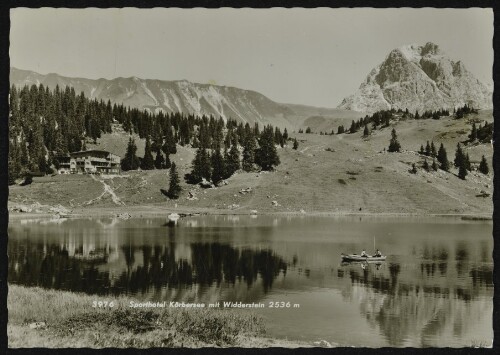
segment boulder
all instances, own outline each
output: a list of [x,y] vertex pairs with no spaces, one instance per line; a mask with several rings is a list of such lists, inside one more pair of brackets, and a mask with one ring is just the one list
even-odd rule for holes
[[332,344],[325,340],[319,340],[321,341],[316,341],[313,343],[319,347],[323,347],[330,348],[332,347]]
[[17,207],[17,209],[19,212],[27,213],[31,213],[32,212],[32,208],[31,208],[27,206],[21,206]]
[[238,192],[241,194],[245,194],[250,193],[252,192],[252,188],[251,187],[247,187],[249,188],[242,189]]
[[60,214],[67,214],[71,213],[71,210],[70,210],[59,204],[60,205],[57,205],[52,207],[51,206],[49,210],[52,212]]
[[200,187],[205,188],[214,188],[215,186],[215,185],[208,181],[204,178],[203,178],[201,182],[199,184]]
[[31,204],[31,208],[34,209],[39,209],[43,207],[42,204],[37,201],[38,202],[33,202],[35,203]]
[[177,221],[180,217],[180,215],[176,213],[172,213],[167,216],[167,217],[169,220],[170,221]]
[[227,180],[222,180],[216,184],[217,187],[221,187],[227,185],[228,185],[228,184]]
[[34,323],[30,323],[29,326],[30,329],[42,329],[46,328],[46,323],[44,322],[32,322]]
[[278,202],[275,200],[273,200],[272,203],[273,206],[275,207],[279,206]]
[[188,192],[187,200],[191,200],[190,201],[194,200],[198,200],[198,197],[196,197],[196,192],[193,190],[192,190]]
[[117,214],[117,216],[118,218],[126,220],[127,219],[131,218],[131,215],[128,213],[124,212],[124,213]]

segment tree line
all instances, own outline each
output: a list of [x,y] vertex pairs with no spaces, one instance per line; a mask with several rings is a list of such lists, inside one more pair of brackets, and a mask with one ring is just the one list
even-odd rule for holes
[[[112,124],[120,124],[126,132],[138,134],[140,138],[146,138],[145,156],[141,158],[135,157],[137,148],[134,141],[130,139],[122,165],[123,170],[171,168],[169,154],[176,154],[176,145],[213,150],[227,149],[235,160],[236,151],[232,147],[243,147],[243,169],[249,170],[251,165],[261,163],[262,169],[269,169],[271,164],[278,164],[276,158],[266,156],[267,153],[261,153],[261,132],[257,123],[252,127],[248,124],[229,119],[225,123],[222,117],[187,115],[180,113],[154,113],[104,101],[85,97],[84,93],[76,94],[74,88],[68,87],[61,89],[58,85],[53,91],[42,85],[30,85],[19,89],[14,86],[10,87],[9,144],[9,183],[31,172],[52,173],[57,163],[55,157],[86,149],[86,142],[91,141],[95,142],[101,135],[112,131]],[[289,138],[287,130],[282,131],[277,127],[268,126],[264,130],[265,139],[283,147]]]
[[483,143],[488,143],[492,140],[493,130],[493,122],[491,123],[485,122],[484,126],[481,126],[481,123],[477,128],[475,122],[473,122],[470,135],[467,137],[469,138],[468,142],[473,143],[477,140],[478,142]]
[[[427,110],[420,114],[417,109],[414,114],[407,109],[404,110],[400,108],[398,109],[393,108],[388,110],[381,110],[377,111],[371,115],[367,115],[357,120],[352,120],[350,127],[348,129],[343,125],[339,125],[337,128],[337,134],[350,133],[355,133],[364,127],[364,137],[370,134],[372,130],[388,127],[390,124],[391,120],[400,119],[413,119],[417,120],[426,119],[433,119],[438,120],[442,117],[447,117],[451,115],[449,109]],[[453,116],[456,118],[462,118],[469,114],[477,114],[478,110],[467,104],[463,106],[453,109]],[[334,135],[334,129],[329,132],[319,132],[320,135]],[[313,133],[311,127],[306,127],[305,133]],[[487,128],[483,131],[486,133],[492,131]],[[299,129],[298,133],[304,133],[304,129]],[[371,129],[367,126],[371,123]]]
[[[421,145],[419,152],[422,155],[433,158],[432,169],[438,170],[434,168],[435,160],[433,159],[437,158],[442,170],[449,171],[449,164],[446,151],[442,144],[437,152],[433,141],[429,144],[428,140],[425,147]],[[457,143],[453,164],[458,170],[458,175],[461,179],[465,179],[469,171],[472,171],[472,165],[470,161],[469,154],[463,150],[461,144]],[[477,170],[486,175],[489,173],[489,167],[485,156],[483,155]],[[422,167],[427,171],[431,170],[426,158]]]
[[472,114],[477,114],[478,112],[478,110],[467,104],[466,104],[462,107],[457,108],[459,109],[454,109],[454,114],[455,118],[459,119],[464,117],[469,114],[474,113]]

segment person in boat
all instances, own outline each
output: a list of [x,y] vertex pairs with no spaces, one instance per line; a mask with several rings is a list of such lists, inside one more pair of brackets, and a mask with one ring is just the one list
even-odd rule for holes
[[381,257],[382,255],[382,253],[377,249],[374,255],[376,257]]
[[362,257],[368,257],[368,255],[367,255],[365,250],[363,249],[360,255]]

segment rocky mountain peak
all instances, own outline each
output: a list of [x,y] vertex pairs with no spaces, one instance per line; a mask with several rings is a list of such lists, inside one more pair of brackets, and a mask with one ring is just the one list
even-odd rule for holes
[[438,45],[431,42],[428,42],[422,47],[421,51],[421,55],[424,56],[428,54],[434,55],[441,54],[441,51]]
[[492,93],[487,87],[473,76],[460,61],[453,61],[440,49],[438,45],[428,41],[425,45],[410,44],[399,47],[391,51],[382,63],[371,71],[356,93],[344,99],[338,107],[371,113],[381,109],[400,108],[412,111],[433,110],[444,108],[450,109],[467,103],[477,108],[492,108]]

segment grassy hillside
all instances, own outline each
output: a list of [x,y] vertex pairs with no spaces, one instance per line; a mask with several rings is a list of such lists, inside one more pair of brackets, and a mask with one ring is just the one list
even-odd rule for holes
[[[260,213],[309,212],[356,213],[425,213],[492,214],[492,174],[485,176],[477,172],[470,173],[465,181],[458,178],[456,168],[449,171],[426,172],[420,167],[416,175],[408,172],[414,162],[419,168],[424,159],[416,152],[428,140],[433,140],[438,148],[441,141],[447,149],[449,161],[453,161],[456,143],[465,140],[471,129],[467,119],[459,120],[444,118],[440,120],[425,120],[397,122],[393,125],[397,132],[403,150],[400,154],[383,152],[389,143],[391,127],[375,131],[367,138],[362,138],[362,133],[327,136],[316,134],[294,134],[300,142],[299,150],[294,150],[289,146],[279,150],[281,163],[274,172],[237,173],[228,180],[228,185],[213,189],[203,189],[182,182],[183,192],[179,200],[171,201],[160,193],[159,189],[168,187],[168,170],[126,172],[120,176],[99,181],[90,176],[79,175],[36,178],[31,186],[11,186],[9,199],[12,206],[19,204],[30,204],[36,201],[49,205],[61,204],[78,212],[107,210],[138,213],[148,206],[148,210],[163,213],[167,210],[226,213],[247,213],[255,209]],[[117,133],[103,137],[97,146],[123,155],[128,136]],[[178,153],[171,158],[179,167],[181,177],[189,171],[194,153],[192,148],[178,147]],[[466,148],[473,164],[479,161],[483,154],[488,158],[491,172],[492,147],[489,143]],[[491,112],[481,112],[479,118],[492,121]],[[116,198],[105,192],[105,183],[116,193]],[[191,190],[198,200],[187,200],[187,194]],[[490,197],[477,197],[482,191],[489,193]],[[252,188],[250,193],[239,193],[243,189]],[[140,143],[138,155],[144,154]]]

